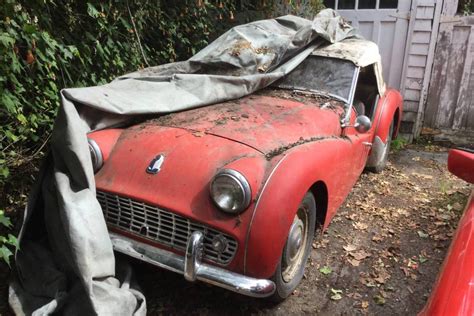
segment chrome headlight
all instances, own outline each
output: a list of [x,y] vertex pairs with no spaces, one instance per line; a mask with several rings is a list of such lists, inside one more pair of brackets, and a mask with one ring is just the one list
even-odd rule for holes
[[225,169],[220,171],[216,174],[211,182],[210,189],[210,194],[213,201],[217,206],[218,208],[227,213],[237,214],[243,211],[249,206],[251,197],[251,189],[249,183],[243,175],[237,171],[230,169]]
[[103,156],[99,146],[98,145],[94,140],[89,138],[88,140],[89,148],[90,153],[92,161],[93,169],[95,173],[102,167],[103,163]]

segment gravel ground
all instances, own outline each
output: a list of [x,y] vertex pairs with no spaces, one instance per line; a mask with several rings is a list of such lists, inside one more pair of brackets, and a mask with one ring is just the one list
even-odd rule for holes
[[[223,315],[258,314],[294,315],[305,314],[336,315],[371,314],[416,315],[424,305],[440,267],[467,199],[470,189],[467,184],[448,173],[446,167],[447,150],[441,147],[412,145],[397,153],[392,153],[388,167],[382,174],[364,173],[324,234],[316,236],[304,280],[293,294],[283,303],[276,305],[263,300],[253,299],[201,283],[192,284],[185,281],[182,276],[161,270],[133,260],[137,280],[146,296],[149,314]],[[7,296],[8,267],[0,264],[0,315],[8,315]]]

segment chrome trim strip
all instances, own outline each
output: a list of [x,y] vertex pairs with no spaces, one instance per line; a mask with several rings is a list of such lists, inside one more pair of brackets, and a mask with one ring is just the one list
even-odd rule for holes
[[351,109],[353,105],[353,102],[355,94],[356,87],[360,70],[360,67],[356,67],[351,87],[351,90],[349,96],[349,101],[351,101],[347,103],[345,116],[342,122],[342,127],[345,127],[350,123]]
[[271,178],[275,172],[282,162],[286,159],[287,155],[286,153],[282,158],[275,166],[271,172],[261,190],[256,203],[254,209],[251,219],[248,226],[247,233],[245,241],[244,256],[244,273],[248,272],[247,271],[247,261],[248,243],[253,222],[256,213],[259,205],[260,203],[261,197],[265,191],[266,188]]
[[194,232],[188,241],[186,257],[184,258],[176,254],[111,232],[109,235],[115,251],[119,252],[173,272],[184,274],[186,269],[186,274],[196,276],[192,279],[202,281],[241,294],[258,298],[267,297],[273,294],[275,290],[275,283],[270,280],[252,278],[204,263],[195,264],[199,262],[200,251],[197,250],[202,246],[202,239],[199,232]]

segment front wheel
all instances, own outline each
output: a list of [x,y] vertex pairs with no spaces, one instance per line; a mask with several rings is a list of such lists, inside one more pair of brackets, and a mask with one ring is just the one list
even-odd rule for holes
[[271,299],[277,302],[282,301],[290,295],[302,280],[304,273],[306,263],[310,253],[312,241],[315,232],[316,216],[316,206],[315,199],[312,193],[308,191],[299,206],[289,231],[287,239],[278,265],[275,273],[272,279],[275,283],[276,289]]
[[390,147],[394,128],[394,121],[390,124],[389,132],[386,143],[384,144],[380,141],[375,140],[373,146],[379,146],[378,150],[372,149],[374,157],[369,157],[367,169],[368,170],[375,173],[381,173],[385,168],[388,160],[388,156],[390,151]]

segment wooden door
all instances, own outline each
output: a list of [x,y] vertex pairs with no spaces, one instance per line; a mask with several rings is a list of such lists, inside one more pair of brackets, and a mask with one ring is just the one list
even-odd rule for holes
[[381,53],[384,79],[389,86],[398,89],[401,87],[401,80],[406,44],[411,5],[411,0],[325,0],[324,4],[328,7],[336,9],[345,18],[350,21],[352,25],[359,29],[362,36],[378,44]]

